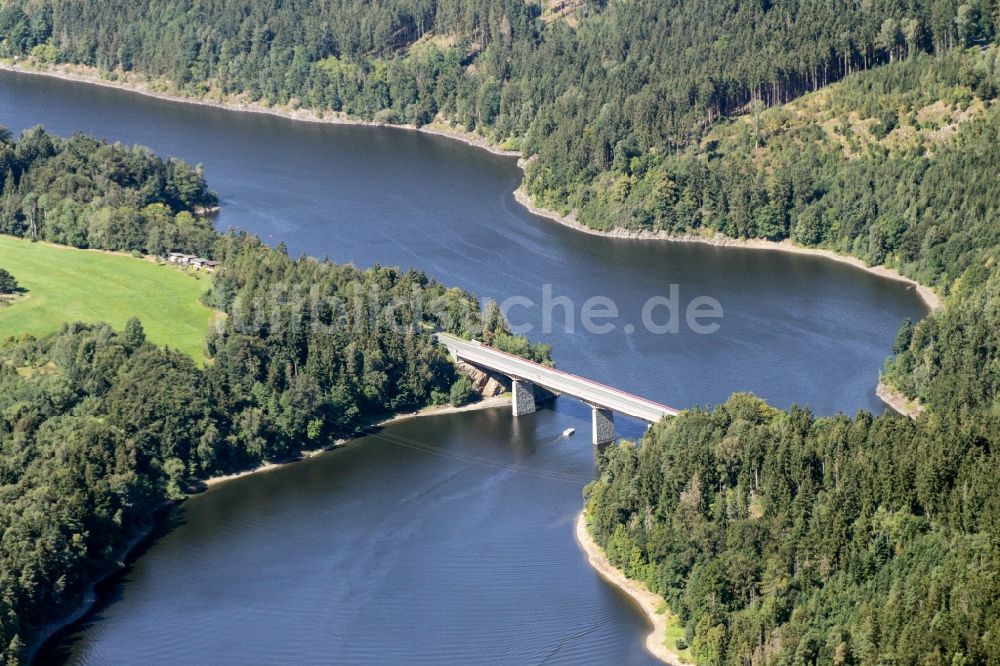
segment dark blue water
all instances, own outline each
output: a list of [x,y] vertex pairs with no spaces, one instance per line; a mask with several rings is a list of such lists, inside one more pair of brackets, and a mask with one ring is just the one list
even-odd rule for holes
[[[874,392],[879,370],[903,318],[921,318],[924,308],[912,288],[824,259],[773,252],[593,237],[529,214],[512,199],[520,174],[513,159],[498,157],[453,140],[397,129],[324,125],[158,100],[110,89],[0,72],[0,123],[16,131],[39,123],[60,135],[82,130],[111,140],[148,145],[158,152],[204,165],[209,183],[223,198],[219,226],[246,229],[273,243],[284,241],[293,254],[303,253],[366,266],[377,263],[421,268],[442,281],[500,301],[518,294],[539,303],[539,307],[512,309],[514,322],[532,324],[531,338],[552,343],[559,366],[678,407],[718,403],[735,391],[753,391],[781,408],[798,401],[823,414],[861,409],[883,410]],[[643,304],[651,297],[669,295],[669,285],[677,283],[683,307],[699,295],[717,299],[725,311],[720,330],[712,335],[647,333],[640,323]],[[582,333],[578,316],[586,299],[603,295],[616,302],[621,320],[611,335]],[[560,309],[551,334],[542,332],[540,303],[544,284],[573,302],[577,315],[573,333],[566,331]],[[627,323],[638,329],[626,335]]]
[[[902,319],[925,314],[913,289],[831,261],[782,253],[591,237],[527,213],[511,197],[521,175],[513,161],[450,140],[401,130],[309,124],[150,99],[119,91],[0,72],[0,123],[16,131],[39,123],[60,134],[83,131],[204,164],[209,183],[223,198],[219,226],[244,228],[292,251],[368,266],[375,263],[419,267],[440,280],[500,301],[518,295],[537,304],[511,310],[513,323],[531,325],[530,338],[551,343],[558,366],[680,408],[717,403],[736,391],[753,391],[781,408],[797,401],[822,414],[884,409],[873,393],[880,368]],[[553,409],[513,421],[504,410],[435,418],[394,426],[370,441],[274,472],[231,482],[190,501],[167,518],[169,528],[106,592],[98,612],[63,637],[46,656],[88,663],[600,663],[646,663],[644,619],[629,602],[594,576],[572,538],[572,523],[584,484],[594,476],[587,408],[561,399]],[[723,307],[718,332],[701,336],[682,324],[678,333],[655,335],[641,325],[642,306],[651,298],[669,295],[673,284],[683,310],[695,297],[712,297]],[[601,336],[582,331],[579,315],[586,299],[607,296],[619,309],[613,332]],[[542,331],[542,286],[573,304],[572,331],[559,308],[551,332]],[[625,435],[639,436],[641,424],[621,423]],[[558,437],[570,425],[581,432],[572,440]]]

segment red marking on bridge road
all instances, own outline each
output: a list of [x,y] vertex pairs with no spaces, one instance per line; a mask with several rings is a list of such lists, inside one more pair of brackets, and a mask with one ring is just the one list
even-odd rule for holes
[[607,385],[600,382],[555,368],[551,368],[538,363],[498,349],[482,344],[477,344],[458,338],[463,342],[491,352],[497,353],[523,363],[527,363],[549,372],[553,372],[567,377],[572,378],[604,388],[618,394],[644,403],[649,406],[662,409],[677,414],[680,410],[676,409]]

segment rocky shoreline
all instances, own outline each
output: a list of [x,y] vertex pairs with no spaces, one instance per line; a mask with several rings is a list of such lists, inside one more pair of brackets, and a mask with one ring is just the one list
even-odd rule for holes
[[96,68],[79,65],[58,65],[43,69],[8,60],[0,62],[0,70],[111,88],[163,100],[238,112],[271,115],[297,121],[338,125],[351,125],[392,128],[415,131],[456,140],[500,156],[519,157],[521,152],[497,147],[484,137],[457,129],[440,123],[434,123],[421,126],[371,121],[354,118],[341,113],[318,113],[307,108],[275,107],[234,97],[227,99],[205,99],[158,89],[155,85],[143,77],[133,74],[123,74],[125,81],[104,78]]
[[894,387],[881,381],[877,384],[876,395],[894,411],[899,414],[915,420],[925,411],[925,407],[917,400],[910,399]]

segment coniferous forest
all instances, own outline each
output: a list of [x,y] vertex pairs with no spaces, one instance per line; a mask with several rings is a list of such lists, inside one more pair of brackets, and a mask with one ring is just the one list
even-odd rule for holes
[[205,341],[211,363],[201,369],[189,356],[149,344],[137,319],[118,332],[105,325],[66,324],[62,331],[37,341],[29,336],[0,343],[0,649],[5,663],[20,663],[40,629],[77,607],[93,580],[114,566],[126,545],[148,528],[153,511],[208,476],[250,468],[266,460],[281,460],[354,433],[381,415],[450,401],[462,385],[448,356],[431,340],[434,329],[479,336],[495,345],[544,361],[549,351],[510,334],[496,307],[479,317],[479,305],[469,294],[442,286],[420,273],[381,267],[365,271],[308,258],[293,259],[245,234],[218,235],[194,210],[216,203],[199,170],[180,162],[163,160],[144,149],[107,144],[81,134],[62,141],[35,127],[16,139],[0,133],[0,162],[4,170],[0,227],[4,233],[89,248],[164,254],[168,249],[195,252],[219,259],[222,267],[204,301],[226,315]]
[[[351,2],[154,0],[128,4],[74,0],[8,0],[0,10],[0,57],[90,65],[112,76],[135,72],[187,96],[244,100],[394,123],[449,123],[525,154],[525,188],[536,201],[594,226],[775,239],[828,248],[891,267],[937,289],[945,306],[918,323],[904,325],[884,369],[884,379],[926,409],[917,419],[863,414],[815,419],[805,408],[780,412],[745,394],[709,411],[694,410],[654,427],[639,444],[610,448],[586,497],[592,531],[613,562],[663,595],[683,622],[694,657],[703,664],[1000,664],[1000,462],[1000,50],[1000,6],[993,0],[713,3],[696,0],[529,3],[508,0]],[[292,450],[298,442],[349,431],[360,414],[441,400],[455,379],[424,331],[327,336],[294,315],[314,284],[330,295],[375,282],[388,294],[417,286],[430,298],[453,299],[456,312],[469,299],[415,274],[382,269],[364,272],[284,255],[242,235],[217,237],[192,213],[214,201],[198,170],[127,148],[99,145],[83,136],[59,141],[37,130],[18,140],[0,139],[3,231],[82,246],[159,252],[169,243],[216,257],[225,265],[210,298],[231,318],[207,343],[215,362],[206,368],[145,343],[138,327],[117,333],[100,326],[71,326],[49,339],[16,341],[0,348],[0,522],[0,649],[15,663],[36,629],[71,602],[165,498],[175,497],[189,480]],[[252,309],[277,284],[289,285],[274,326]]]

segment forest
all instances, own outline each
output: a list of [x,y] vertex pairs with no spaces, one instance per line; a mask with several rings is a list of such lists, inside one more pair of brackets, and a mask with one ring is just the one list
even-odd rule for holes
[[1000,599],[996,480],[1000,431],[1000,211],[997,49],[992,47],[911,58],[858,74],[787,105],[715,125],[705,139],[705,160],[689,153],[655,161],[639,155],[630,161],[626,194],[616,199],[614,187],[595,187],[596,219],[685,231],[706,229],[736,237],[792,238],[803,245],[819,245],[898,269],[944,294],[944,307],[916,324],[903,323],[882,378],[929,410],[915,422],[890,415],[816,418],[803,409],[778,412],[749,396],[737,396],[710,412],[695,411],[655,427],[640,443],[609,451],[600,478],[586,490],[591,529],[614,562],[664,596],[686,626],[685,642],[699,663],[988,664],[1000,660]]
[[14,138],[7,128],[0,128],[0,233],[83,248],[141,252],[161,256],[172,250],[208,255],[212,250],[215,234],[211,222],[198,213],[217,204],[217,196],[207,188],[202,171],[178,160],[164,160],[145,148],[111,144],[79,133],[65,140],[37,126]]
[[[450,124],[521,152],[528,162],[524,185],[535,201],[596,226],[782,240],[828,248],[892,267],[939,290],[946,305],[920,322],[902,326],[883,377],[927,409],[918,420],[863,414],[816,419],[804,409],[777,412],[748,395],[656,425],[640,443],[611,449],[586,497],[592,530],[613,562],[663,595],[688,628],[685,640],[704,664],[984,664],[1000,662],[996,442],[1000,428],[1000,118],[999,5],[993,0],[879,0],[830,4],[816,0],[734,3],[586,0],[555,5],[505,0],[276,1],[272,0],[148,0],[123,6],[106,0],[9,0],[0,11],[0,56],[45,66],[69,63],[93,66],[111,78],[137,73],[166,89],[197,97],[246,100],[393,123]],[[383,269],[364,274],[264,249],[251,239],[232,235],[202,247],[193,206],[210,203],[203,183],[186,198],[167,192],[168,177],[135,200],[134,211],[159,206],[174,241],[238,266],[212,292],[216,306],[238,315],[207,343],[220,361],[199,374],[225,411],[209,436],[162,452],[142,483],[161,485],[147,496],[155,504],[191,477],[291,447],[303,433],[336,432],[352,419],[351,406],[402,405],[443,396],[451,381],[436,374],[422,334],[390,335],[374,348],[368,338],[315,333],[299,323],[309,317],[328,320],[337,309],[302,307],[305,280],[317,279],[332,296],[352,280],[373,280],[389,291],[414,280],[429,293],[464,300],[417,276]],[[157,248],[157,222],[135,222],[130,240],[102,236],[92,197],[71,195],[73,224],[62,225],[50,200],[36,210],[26,192],[42,193],[23,166],[8,166],[0,224],[20,235],[47,233],[75,245]],[[39,617],[20,627],[16,608],[83,580],[34,570],[47,552],[80,552],[81,546],[46,549],[38,534],[72,546],[76,533],[66,522],[39,517],[45,526],[18,540],[16,597],[4,597],[3,638],[15,656]],[[0,395],[33,395],[50,355],[88,336],[112,341],[121,335],[89,328],[3,348],[37,360],[5,363],[1,380],[18,386]],[[39,417],[18,418],[30,398],[0,411],[3,449],[23,469],[57,457]],[[121,377],[74,370],[80,388],[36,401],[52,409],[101,410],[104,400],[83,392],[111,390]],[[254,312],[254,300],[282,281],[291,285],[277,313],[278,328]],[[17,495],[48,501],[23,471]],[[320,410],[326,420],[304,418],[289,406],[300,400]],[[99,355],[107,364],[136,354],[123,349]],[[103,560],[80,554],[76,572]],[[2,164],[15,164],[8,136]],[[101,425],[116,422],[98,410]]]
[[[997,438],[1000,433],[1000,189],[996,178],[1000,125],[996,104],[998,75],[995,47],[912,58],[854,76],[794,103],[714,127],[706,139],[707,161],[676,155],[653,165],[638,156],[629,167],[632,188],[615,202],[613,187],[599,191],[605,220],[619,214],[628,226],[645,217],[656,227],[679,230],[703,227],[733,236],[783,238],[824,246],[897,268],[946,294],[944,309],[901,329],[884,378],[931,410],[915,424],[892,416],[816,419],[801,409],[782,414],[744,395],[708,412],[692,413],[655,429],[638,447],[624,447],[609,454],[600,480],[587,491],[593,533],[615,562],[665,596],[687,625],[687,641],[700,663],[991,663],[1000,659],[1000,621],[994,572],[1000,568],[996,523]],[[665,189],[673,198],[672,206],[649,206]]]
[[993,664],[1000,655],[1000,545],[997,541],[1000,416],[939,415],[916,422],[890,415],[816,418],[800,407],[782,413],[750,395],[737,395],[711,411],[696,410],[656,425],[640,444],[609,448],[601,478],[587,488],[587,508],[592,531],[619,567],[663,595],[688,628],[685,640],[698,664]]
[[569,13],[554,17],[548,0],[541,4],[519,0],[335,0],[331,2],[256,0],[148,0],[124,5],[107,0],[9,0],[0,12],[0,58],[31,58],[42,64],[80,63],[111,74],[136,72],[187,95],[242,99],[390,122],[447,122],[537,157],[528,172],[528,183],[543,203],[556,208],[581,207],[585,188],[604,172],[617,171],[629,153],[666,155],[694,147],[712,123],[732,114],[783,103],[856,72],[917,55],[991,42],[998,32],[1000,8],[995,0],[886,0],[840,3],[812,0],[740,3],[572,0]]
[[[106,145],[81,135],[62,142],[34,128],[5,146],[4,231],[100,248],[155,253],[161,248],[197,250],[222,262],[206,302],[227,315],[205,342],[211,362],[201,369],[188,355],[150,345],[137,318],[118,332],[103,324],[66,324],[61,331],[40,339],[24,336],[0,342],[0,653],[3,663],[21,663],[42,628],[75,608],[94,579],[114,567],[125,547],[148,528],[154,511],[209,476],[250,468],[265,460],[283,460],[354,434],[385,414],[471,398],[469,387],[430,335],[435,329],[478,338],[547,363],[550,349],[511,334],[494,303],[483,312],[470,294],[438,284],[421,273],[388,268],[362,270],[310,258],[290,259],[282,246],[272,249],[247,234],[216,235],[210,224],[190,214],[194,206],[214,202],[198,170],[182,163],[162,161],[145,149]],[[94,225],[110,207],[117,222],[96,233]],[[74,211],[56,223],[55,210]]]

